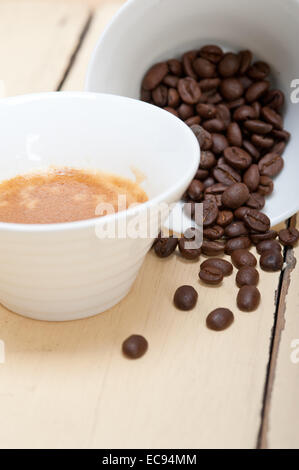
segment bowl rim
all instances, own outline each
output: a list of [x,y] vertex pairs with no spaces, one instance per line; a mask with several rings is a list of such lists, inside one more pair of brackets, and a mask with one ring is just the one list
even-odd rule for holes
[[35,93],[4,98],[0,102],[0,107],[7,105],[17,105],[34,101],[53,99],[57,99],[62,101],[65,99],[75,99],[96,100],[100,101],[104,98],[113,101],[124,101],[128,103],[134,103],[135,106],[151,109],[154,113],[165,113],[168,119],[176,123],[179,132],[185,133],[185,139],[189,139],[190,147],[194,149],[188,153],[190,164],[185,172],[176,183],[172,185],[167,189],[148,201],[130,209],[105,216],[69,222],[44,224],[24,224],[4,222],[0,222],[0,232],[5,231],[35,233],[41,233],[58,232],[88,228],[112,222],[114,220],[122,220],[127,217],[136,216],[141,212],[155,206],[164,201],[170,200],[176,192],[187,185],[192,179],[198,167],[200,159],[200,148],[197,140],[191,129],[181,120],[172,114],[165,110],[139,100],[122,96],[112,94],[81,91],[56,91],[50,92]]

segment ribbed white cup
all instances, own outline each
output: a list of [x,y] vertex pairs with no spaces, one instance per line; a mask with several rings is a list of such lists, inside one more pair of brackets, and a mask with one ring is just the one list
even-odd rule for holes
[[[87,317],[104,311],[119,302],[129,291],[147,252],[159,230],[160,223],[153,211],[163,202],[172,203],[178,200],[189,184],[199,163],[199,149],[197,141],[188,127],[169,113],[144,103],[123,97],[86,93],[47,93],[1,100],[0,105],[0,124],[1,128],[0,153],[0,172],[2,180],[37,169],[46,169],[51,165],[95,169],[133,178],[132,167],[143,173],[146,178],[142,185],[149,197],[149,201],[137,208],[100,218],[62,224],[32,225],[0,223],[0,302],[12,311],[36,319],[52,321],[70,320]],[[98,238],[104,227],[112,227],[115,222],[131,222],[148,213],[150,235],[144,238]],[[162,219],[168,214],[163,211]]]

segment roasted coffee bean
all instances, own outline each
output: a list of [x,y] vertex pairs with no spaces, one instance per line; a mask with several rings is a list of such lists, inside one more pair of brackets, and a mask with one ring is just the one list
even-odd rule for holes
[[287,228],[289,229],[284,229],[279,232],[279,239],[283,246],[291,247],[295,246],[299,238],[299,231],[295,228]]
[[283,153],[286,147],[286,142],[282,141],[280,141],[275,144],[271,150],[271,152],[279,154],[281,156]]
[[283,121],[281,116],[274,110],[267,106],[268,107],[263,107],[261,111],[261,114],[264,120],[271,124],[274,128],[279,129],[281,130],[283,127]]
[[211,78],[215,77],[216,69],[216,68],[215,64],[214,64],[208,60],[202,57],[199,57],[194,60],[193,64],[193,68],[198,76],[198,77],[203,79],[207,78]]
[[162,82],[163,78],[167,75],[169,71],[168,66],[166,62],[163,62],[156,64],[150,68],[144,77],[142,84],[143,89],[148,90],[153,90]]
[[231,211],[227,210],[226,210],[219,211],[219,212],[216,223],[220,226],[223,227],[224,227],[228,226],[233,220],[233,214]]
[[256,62],[249,68],[247,73],[249,77],[255,80],[263,80],[269,75],[270,71],[270,66],[266,63],[261,61],[257,61],[259,62]]
[[206,189],[214,185],[216,181],[215,181],[213,177],[207,177],[203,182],[205,189]]
[[186,103],[189,104],[194,104],[198,103],[201,96],[201,90],[197,82],[197,81],[190,77],[186,77],[188,78],[183,78],[179,80],[178,85],[178,91],[182,100]]
[[165,258],[170,256],[175,250],[177,246],[178,242],[178,239],[173,237],[168,237],[170,238],[158,238],[154,246],[154,249],[157,256],[161,258]]
[[192,105],[189,105],[185,103],[182,103],[177,109],[178,114],[180,118],[181,119],[185,121],[194,115],[194,110]]
[[198,260],[200,256],[201,252],[201,248],[189,248],[189,247],[193,242],[195,245],[194,241],[189,238],[184,237],[179,240],[178,245],[180,253],[182,257],[188,260]]
[[259,254],[261,254],[266,251],[272,251],[276,250],[280,252],[282,251],[282,250],[281,246],[277,240],[273,240],[269,239],[271,240],[266,240],[262,241],[257,244],[256,249]]
[[256,118],[257,119],[259,119],[260,118],[262,106],[259,101],[256,101],[251,104],[253,105],[251,105],[255,112]]
[[244,127],[250,132],[263,135],[268,134],[273,129],[272,125],[259,120],[248,120],[244,122]]
[[291,136],[289,132],[283,129],[284,130],[273,129],[271,133],[272,136],[276,139],[283,140],[287,142],[290,138],[290,136]]
[[191,50],[193,51],[189,51],[184,54],[182,59],[183,65],[183,70],[186,76],[187,75],[189,77],[194,78],[192,79],[197,80],[197,75],[194,70],[193,67],[193,62],[197,56],[197,51]]
[[243,175],[243,181],[246,185],[251,193],[257,190],[259,186],[260,182],[260,175],[258,167],[258,165],[254,164],[252,164]]
[[280,271],[282,269],[283,265],[283,258],[281,253],[277,250],[272,250],[274,251],[267,251],[263,252],[260,258],[260,264],[261,268],[265,271],[272,272]]
[[247,250],[244,249],[234,250],[231,256],[233,264],[239,269],[245,266],[255,267],[257,265],[257,261],[254,255]]
[[206,131],[203,127],[202,127],[198,125],[196,126],[191,126],[191,128],[195,135],[199,143],[201,150],[210,150],[212,146],[212,137],[210,133]]
[[201,152],[200,163],[200,168],[208,170],[214,167],[217,161],[216,160],[214,153],[210,151],[203,151]]
[[260,151],[249,141],[245,139],[243,141],[243,148],[252,156],[254,161],[258,161],[260,157]]
[[258,211],[262,210],[265,205],[265,198],[259,193],[257,192],[253,192],[255,193],[251,193],[246,203],[247,206],[253,209],[260,210]]
[[225,253],[229,255],[231,255],[235,250],[242,249],[246,249],[250,248],[251,244],[251,242],[249,238],[244,236],[241,237],[233,238],[227,241],[225,248]]
[[[253,81],[246,75],[242,75],[238,77],[242,84],[244,88],[244,90],[246,90],[252,85]],[[242,104],[245,104],[245,100],[244,98],[244,103]]]
[[217,155],[221,154],[229,144],[227,138],[222,134],[216,133],[212,133],[212,141],[213,139],[212,151]]
[[191,286],[186,285],[179,287],[176,291],[174,295],[174,305],[180,310],[185,311],[189,311],[193,309],[196,305],[198,298],[198,294],[194,288]]
[[227,78],[222,81],[220,85],[220,92],[223,98],[228,101],[232,101],[237,99],[241,97],[242,96],[244,92],[244,88],[241,82],[241,81],[236,78]]
[[[161,107],[165,107],[168,103],[170,107],[171,106],[173,106],[169,103],[168,102],[168,88],[164,85],[160,85],[152,91],[152,95],[153,101],[155,105]],[[177,107],[175,106],[174,106],[172,107]]]
[[222,121],[225,128],[226,130],[231,121],[231,114],[229,109],[226,104],[221,103],[217,105],[216,106],[216,117]]
[[224,131],[225,127],[224,122],[219,119],[215,118],[213,119],[204,121],[202,125],[206,131],[210,132],[211,133],[217,133],[223,131]]
[[269,230],[269,231],[262,233],[251,233],[250,236],[251,241],[256,245],[262,241],[267,240],[271,240],[276,238],[278,234],[277,233],[277,232],[273,230]]
[[240,127],[237,122],[231,122],[228,127],[227,130],[227,137],[229,145],[236,147],[242,147],[243,141],[242,132]]
[[199,277],[203,282],[207,284],[214,285],[220,284],[223,280],[223,274],[221,270],[211,266],[205,266],[205,267],[201,269],[199,273]]
[[186,120],[185,121],[186,124],[190,127],[194,125],[199,125],[201,123],[201,119],[200,116],[193,116],[191,117]]
[[216,241],[204,240],[201,247],[202,251],[203,254],[207,256],[218,256],[224,253],[225,246],[225,242],[220,240]]
[[274,184],[271,178],[267,176],[261,176],[260,179],[258,187],[258,191],[261,195],[266,196],[271,195],[274,189]]
[[199,168],[197,171],[195,177],[194,175],[194,179],[197,179],[202,181],[206,180],[207,177],[208,179],[209,174],[208,170],[206,170]]
[[218,308],[214,310],[208,315],[208,316],[206,320],[206,324],[209,329],[216,331],[222,331],[230,327],[234,321],[234,316],[232,312],[228,309],[224,308]]
[[204,228],[208,227],[212,225],[216,222],[218,215],[218,208],[216,203],[212,200],[205,200],[203,203],[203,226]]
[[200,103],[196,105],[196,110],[199,115],[200,116],[204,119],[212,119],[216,117],[216,113],[217,109],[215,105],[204,103]]
[[250,209],[245,215],[243,219],[247,227],[253,232],[263,232],[261,233],[267,232],[270,228],[270,220],[266,215],[259,211],[254,209]]
[[233,115],[233,119],[236,121],[246,121],[249,119],[255,119],[256,115],[255,110],[251,107],[253,106],[244,105],[235,110],[235,111]]
[[141,91],[141,100],[145,102],[151,103],[152,95],[151,96],[151,91],[147,90],[146,90],[142,88]]
[[204,187],[202,182],[198,180],[194,179],[189,186],[188,190],[187,191],[188,196],[193,200],[197,202],[201,200],[203,196]]
[[223,56],[223,52],[221,48],[219,46],[213,45],[206,45],[199,50],[199,55],[205,59],[206,59],[214,64],[215,64],[219,63]]
[[227,147],[224,151],[224,157],[227,163],[232,167],[238,170],[242,170],[247,168],[251,165],[252,161],[252,159],[250,155],[244,150],[238,147],[234,146],[230,147]]
[[245,96],[246,100],[250,103],[251,103],[260,99],[266,92],[269,88],[270,84],[268,81],[258,81],[254,83],[247,89]]
[[168,86],[169,87],[176,89],[178,85],[179,77],[178,77],[174,75],[166,75],[163,80],[162,83]]
[[[176,108],[179,106],[180,102],[180,97],[178,92],[175,88],[172,88],[168,89],[168,106],[175,108]],[[160,87],[162,86],[161,84]]]
[[227,186],[221,183],[215,183],[215,184],[211,186],[205,190],[205,194],[212,194],[216,196],[217,195],[222,195],[222,194],[227,188]]
[[244,183],[236,183],[227,188],[222,195],[222,202],[224,206],[230,209],[236,209],[245,204],[249,197],[249,191],[247,187]]
[[219,240],[224,235],[224,231],[222,227],[218,225],[214,225],[213,227],[208,228],[203,231],[203,235],[205,239],[212,240]]
[[221,271],[224,277],[225,276],[226,277],[231,275],[233,271],[233,267],[231,263],[223,259],[219,258],[212,258],[203,262],[200,267],[201,269],[210,268],[215,268]]
[[250,286],[246,285],[242,287],[241,287],[238,294],[237,299],[237,305],[240,310],[246,312],[250,312],[256,310],[259,305],[261,296],[259,290],[254,286],[250,285]]
[[268,136],[264,136],[257,134],[253,134],[251,138],[253,144],[259,148],[264,149],[270,149],[272,148],[274,143],[274,139]]
[[205,194],[204,198],[205,200],[209,200],[214,201],[218,208],[219,209],[223,208],[222,207],[222,202],[221,195]]
[[218,70],[221,76],[226,78],[234,76],[238,71],[240,67],[241,59],[239,56],[233,53],[228,53],[223,56],[218,66]]
[[208,95],[207,102],[207,103],[214,104],[214,105],[218,104],[222,102],[222,97],[218,92],[213,94],[209,96]]
[[268,176],[272,178],[278,175],[283,168],[284,164],[284,162],[281,156],[275,153],[269,153],[266,155],[260,160],[258,165],[259,167],[260,174],[263,176]]
[[122,351],[125,356],[130,359],[137,359],[141,357],[145,354],[148,349],[148,343],[146,339],[142,336],[140,335],[132,335],[129,337],[123,342],[122,347]]
[[173,114],[174,116],[179,117],[179,115],[177,111],[173,108],[169,107],[164,107],[164,111],[165,110]]
[[244,216],[247,214],[250,209],[250,208],[246,206],[242,206],[234,211],[234,215],[236,219],[241,220],[243,220]]
[[236,276],[236,283],[239,288],[243,287],[244,286],[257,286],[259,282],[259,274],[257,270],[253,267],[249,266],[243,266],[238,272]]
[[221,82],[222,81],[218,78],[210,78],[208,79],[203,79],[199,81],[199,85],[203,93],[211,91],[216,91],[219,86]]
[[224,233],[226,237],[230,238],[234,238],[248,235],[248,230],[243,221],[236,221],[234,222],[233,222],[225,228]]
[[170,73],[174,75],[179,77],[182,76],[183,70],[183,69],[182,65],[180,61],[176,59],[171,59],[167,61],[167,62],[169,70]]
[[233,111],[233,110],[246,104],[246,102],[244,98],[239,98],[239,99],[228,102],[225,103],[225,104],[229,110]]
[[246,73],[250,66],[252,61],[253,55],[251,51],[249,50],[244,50],[239,53],[240,59],[241,57],[241,62],[239,72],[242,76],[243,75]]
[[217,166],[213,169],[213,176],[218,182],[226,185],[229,186],[241,181],[241,175],[229,165],[218,161],[218,162]]
[[280,111],[284,104],[285,100],[284,93],[280,90],[271,90],[267,92],[267,93],[263,98],[263,103],[272,109],[273,109],[277,111]]

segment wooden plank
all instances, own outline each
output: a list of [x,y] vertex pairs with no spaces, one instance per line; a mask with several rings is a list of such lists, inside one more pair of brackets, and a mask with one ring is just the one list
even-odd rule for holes
[[[284,274],[278,316],[270,373],[266,413],[262,436],[262,447],[271,449],[280,448],[292,448],[297,449],[299,446],[299,435],[298,431],[299,415],[298,395],[299,385],[299,293],[298,289],[299,277],[299,266],[297,261],[299,256],[299,246],[294,249],[289,249],[287,255],[287,267]],[[299,227],[299,218],[294,217],[290,225]]]
[[76,2],[72,3],[61,1],[57,2],[52,0],[39,2],[34,1],[2,0],[0,4],[0,19],[1,23],[0,34],[0,79],[5,86],[5,95],[10,96],[24,93],[54,90],[58,84],[64,71],[67,67],[82,30],[89,17],[89,10],[86,5]]

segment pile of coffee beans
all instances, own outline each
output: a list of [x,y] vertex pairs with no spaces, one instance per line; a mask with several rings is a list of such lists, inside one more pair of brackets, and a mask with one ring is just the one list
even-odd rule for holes
[[[231,256],[233,263],[238,270],[236,281],[239,290],[237,304],[240,310],[248,312],[256,309],[260,301],[260,293],[257,288],[259,280],[256,257],[248,251],[252,244],[256,245],[262,269],[270,272],[282,270],[284,260],[280,243],[284,246],[294,246],[299,239],[299,232],[293,228],[282,230],[279,234],[270,228],[270,220],[262,211],[265,204],[265,197],[271,194],[274,188],[273,180],[283,168],[284,162],[282,156],[290,136],[283,126],[282,112],[285,99],[282,90],[271,89],[270,79],[270,65],[261,61],[253,62],[252,51],[224,52],[218,45],[206,45],[200,49],[186,52],[181,59],[172,59],[156,64],[149,69],[142,82],[140,99],[165,109],[181,119],[192,129],[201,147],[201,161],[193,180],[184,196],[185,201],[191,204],[191,217],[195,217],[196,204],[203,203],[203,233],[204,239],[201,249],[194,250],[186,249],[186,235],[180,239],[159,237],[153,247],[158,257],[167,257],[176,251],[178,245],[181,256],[189,260],[198,260],[202,254],[216,258],[201,263],[199,275],[201,282],[212,285],[221,284],[223,277],[232,274],[232,264],[218,257],[224,253]],[[207,327],[217,330],[223,329],[233,322],[233,314],[225,309],[218,309],[210,314],[207,320]],[[176,292],[174,303],[179,308],[185,302],[186,286]]]

